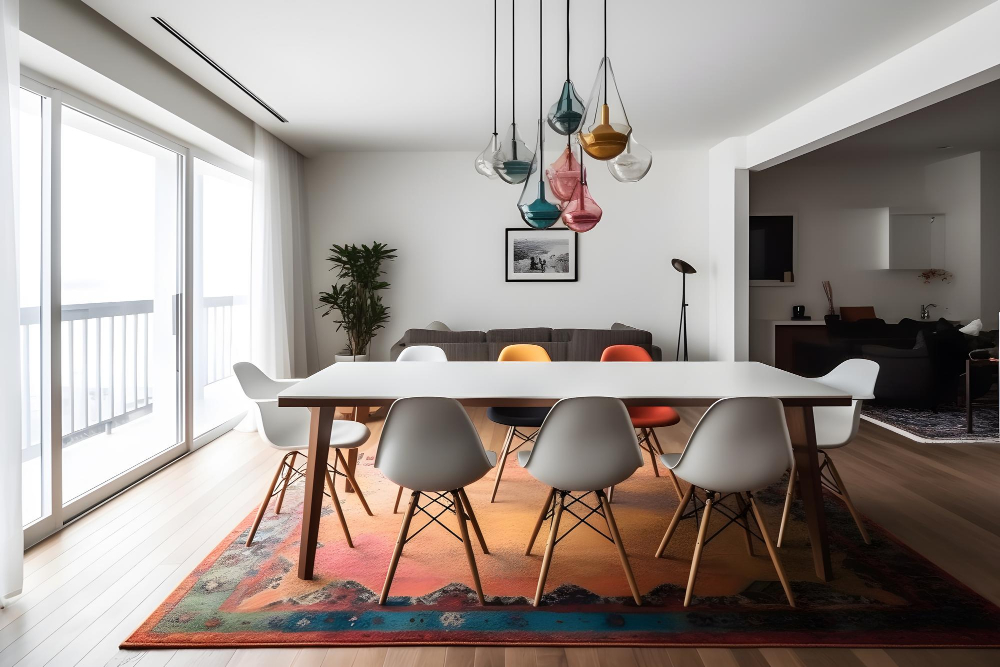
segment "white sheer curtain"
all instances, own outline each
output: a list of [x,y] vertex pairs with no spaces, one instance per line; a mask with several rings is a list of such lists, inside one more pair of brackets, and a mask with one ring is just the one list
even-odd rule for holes
[[309,249],[304,187],[304,157],[257,125],[255,132],[253,195],[251,321],[251,360],[274,378],[304,377],[317,370],[318,356],[314,320],[314,300],[309,272]]
[[21,445],[20,344],[17,241],[18,213],[17,194],[19,69],[18,50],[18,0],[0,0],[3,26],[0,38],[0,155],[0,366],[4,371],[0,376],[0,602],[21,592],[23,575],[23,545],[21,479]]

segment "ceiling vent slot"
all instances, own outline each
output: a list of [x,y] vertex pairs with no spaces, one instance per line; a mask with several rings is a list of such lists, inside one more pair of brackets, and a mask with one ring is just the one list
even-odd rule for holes
[[281,122],[285,123],[290,122],[255,94],[212,59],[186,38],[168,23],[160,17],[151,17],[154,21],[213,68]]

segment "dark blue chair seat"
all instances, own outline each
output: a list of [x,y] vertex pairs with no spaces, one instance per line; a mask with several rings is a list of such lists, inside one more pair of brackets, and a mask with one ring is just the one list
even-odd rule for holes
[[488,419],[495,423],[508,426],[534,428],[540,427],[551,408],[547,407],[489,407],[487,413]]

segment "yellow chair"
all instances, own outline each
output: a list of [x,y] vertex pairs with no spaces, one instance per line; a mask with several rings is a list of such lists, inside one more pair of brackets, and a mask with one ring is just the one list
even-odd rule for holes
[[[534,442],[536,431],[526,435],[520,428],[539,428],[550,410],[550,407],[490,407],[487,412],[488,418],[495,423],[505,425],[509,428],[499,459],[491,502],[494,502],[502,476],[504,465],[509,454],[516,451],[529,442]],[[533,344],[516,344],[504,347],[498,358],[498,362],[551,362],[551,358],[543,347]],[[521,441],[511,449],[512,441],[515,436]]]

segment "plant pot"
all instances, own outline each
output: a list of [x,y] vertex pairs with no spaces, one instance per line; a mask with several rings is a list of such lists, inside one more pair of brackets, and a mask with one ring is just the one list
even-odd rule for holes
[[368,355],[337,354],[335,357],[335,362],[339,363],[346,362],[368,362]]

